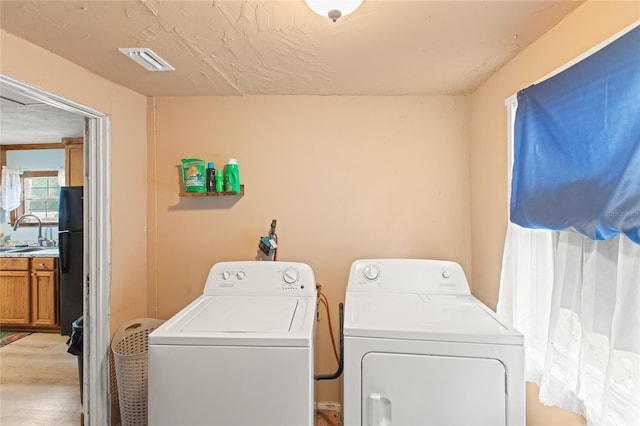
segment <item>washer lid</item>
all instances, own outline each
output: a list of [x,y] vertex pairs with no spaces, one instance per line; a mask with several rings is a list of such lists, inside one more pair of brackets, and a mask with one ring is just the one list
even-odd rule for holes
[[393,339],[428,340],[463,342],[511,344],[523,344],[523,337],[517,331],[501,323],[497,316],[487,307],[471,295],[449,296],[445,295],[354,293],[347,293],[344,330],[345,336],[362,337],[373,337]]
[[257,297],[218,297],[211,300],[201,308],[197,315],[188,318],[182,329],[182,331],[240,333],[285,333],[289,331],[298,303],[298,299],[282,298],[274,298],[268,299]]
[[314,328],[313,323],[315,308],[312,298],[237,296],[203,296],[197,299],[149,335],[149,344],[214,346],[219,345],[246,346],[310,346],[313,339]]

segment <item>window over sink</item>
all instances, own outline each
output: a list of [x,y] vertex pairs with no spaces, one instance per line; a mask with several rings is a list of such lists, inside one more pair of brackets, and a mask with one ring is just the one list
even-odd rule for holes
[[[14,226],[17,218],[24,214],[33,214],[41,219],[43,226],[58,226],[58,209],[60,186],[58,171],[24,171],[21,176],[22,193],[20,206],[11,213],[10,225]],[[20,222],[20,226],[38,226],[38,221],[31,217],[26,217]]]

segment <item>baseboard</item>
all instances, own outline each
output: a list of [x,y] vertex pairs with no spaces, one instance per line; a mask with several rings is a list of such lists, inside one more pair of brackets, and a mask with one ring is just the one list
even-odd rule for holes
[[340,403],[332,402],[318,402],[315,404],[316,410],[327,411],[336,411],[341,413],[342,409],[342,408]]

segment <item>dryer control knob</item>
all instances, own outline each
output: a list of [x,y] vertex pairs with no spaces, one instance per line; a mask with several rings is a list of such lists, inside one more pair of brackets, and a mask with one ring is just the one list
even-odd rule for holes
[[363,275],[367,280],[372,281],[376,280],[379,276],[380,272],[380,270],[378,266],[374,264],[368,264],[370,265],[366,265],[363,271]]
[[239,280],[241,280],[245,278],[246,274],[246,272],[242,271],[238,271],[236,274],[236,278]]
[[283,275],[283,279],[286,283],[291,284],[295,283],[299,278],[299,273],[296,269],[292,268],[288,268],[284,271]]
[[451,276],[451,272],[447,270],[442,271],[442,274],[441,274],[444,279],[449,279]]
[[223,280],[225,280],[229,279],[231,274],[229,273],[231,272],[224,270],[226,271],[223,271],[221,275]]

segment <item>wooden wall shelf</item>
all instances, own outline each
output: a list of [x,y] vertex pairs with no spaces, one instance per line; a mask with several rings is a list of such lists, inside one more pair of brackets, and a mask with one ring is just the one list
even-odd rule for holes
[[243,196],[245,192],[244,185],[240,185],[240,192],[230,192],[232,191],[224,192],[200,192],[202,193],[180,191],[179,197],[197,197],[220,196]]

